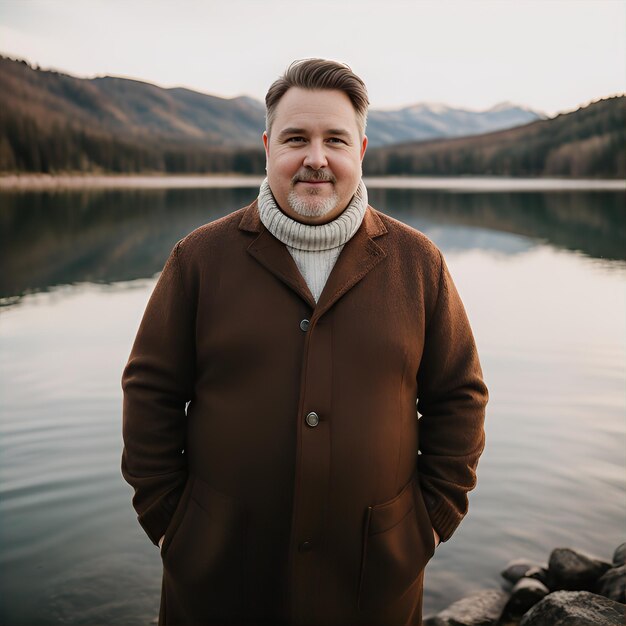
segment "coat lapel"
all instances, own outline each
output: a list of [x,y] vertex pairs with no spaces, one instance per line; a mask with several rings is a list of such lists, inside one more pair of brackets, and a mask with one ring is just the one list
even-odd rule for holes
[[315,300],[291,255],[284,244],[274,237],[265,227],[259,219],[256,199],[244,212],[239,228],[244,231],[259,233],[257,237],[252,241],[247,250],[257,261],[300,296],[313,310],[315,307]]
[[388,232],[372,207],[368,206],[366,210],[363,222],[355,234],[346,244],[340,254],[330,274],[319,299],[313,317],[320,317],[337,302],[340,298],[357,284],[379,263],[385,258],[386,253],[373,239]]
[[388,231],[372,207],[367,206],[363,222],[353,237],[347,242],[339,256],[316,305],[316,303],[306,283],[285,245],[277,239],[264,227],[258,215],[256,199],[244,212],[239,228],[246,231],[259,233],[248,247],[248,252],[261,264],[294,291],[314,309],[313,317],[319,318],[346,293],[366,276],[387,254],[374,240]]

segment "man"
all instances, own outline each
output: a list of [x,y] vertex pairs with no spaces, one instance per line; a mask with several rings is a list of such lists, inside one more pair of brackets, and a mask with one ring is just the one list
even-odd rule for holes
[[484,445],[483,419],[487,395],[469,323],[440,252],[424,235],[369,207],[360,167],[367,145],[365,126],[368,101],[365,85],[346,65],[314,58],[294,63],[268,90],[266,133],[267,176],[253,204],[196,230],[176,244],[152,294],[123,375],[124,429],[123,477],[135,488],[134,505],[146,534],[161,548],[164,569],[159,624],[420,625],[423,571],[439,540],[448,540],[467,511],[467,492],[475,486],[475,469]]

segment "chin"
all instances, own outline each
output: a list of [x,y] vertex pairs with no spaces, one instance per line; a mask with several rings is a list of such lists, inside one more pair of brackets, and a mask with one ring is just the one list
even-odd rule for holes
[[291,209],[300,216],[315,218],[322,217],[335,210],[338,203],[338,198],[335,193],[327,198],[311,197],[310,195],[304,198],[299,196],[295,191],[289,193],[288,202]]

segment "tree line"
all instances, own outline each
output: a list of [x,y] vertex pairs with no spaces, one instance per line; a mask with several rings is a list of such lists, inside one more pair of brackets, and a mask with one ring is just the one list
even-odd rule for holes
[[115,136],[57,124],[47,129],[41,129],[34,119],[15,115],[8,116],[0,111],[0,172],[44,173],[48,174],[71,173],[142,173],[148,172],[173,174],[186,173],[213,173],[236,172],[244,174],[258,174],[264,172],[265,158],[263,150],[188,145],[148,140],[141,137],[125,139]]

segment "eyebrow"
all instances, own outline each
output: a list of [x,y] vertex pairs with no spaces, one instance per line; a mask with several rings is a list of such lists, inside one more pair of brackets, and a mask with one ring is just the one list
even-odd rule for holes
[[[281,139],[289,135],[300,135],[307,134],[307,130],[303,128],[289,127],[280,131],[277,138]],[[337,136],[344,136],[349,137],[350,133],[346,130],[336,128],[326,129],[325,134]]]

